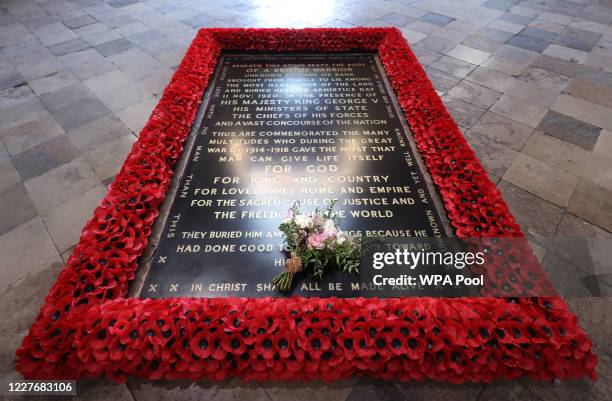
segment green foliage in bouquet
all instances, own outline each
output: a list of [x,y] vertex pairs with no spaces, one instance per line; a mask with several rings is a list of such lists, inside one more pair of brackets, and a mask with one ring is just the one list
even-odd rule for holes
[[361,238],[342,231],[339,227],[340,217],[332,211],[336,202],[334,199],[326,209],[317,208],[312,214],[301,214],[300,205],[296,202],[290,210],[288,217],[283,220],[279,227],[291,256],[285,263],[285,270],[276,276],[273,280],[274,285],[280,292],[288,292],[291,288],[294,275],[302,270],[320,280],[328,268],[336,268],[348,274],[358,271],[361,259]]

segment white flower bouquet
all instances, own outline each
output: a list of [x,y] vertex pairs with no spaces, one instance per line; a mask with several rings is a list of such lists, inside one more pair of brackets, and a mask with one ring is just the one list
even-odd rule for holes
[[285,269],[273,279],[273,283],[280,292],[287,292],[291,290],[294,275],[299,272],[304,271],[320,280],[327,268],[337,268],[348,274],[358,271],[361,258],[361,237],[348,234],[339,228],[339,217],[332,212],[336,201],[334,200],[326,209],[316,209],[312,214],[301,214],[299,203],[295,203],[278,228],[283,234],[287,249],[290,253],[290,258],[286,260]]

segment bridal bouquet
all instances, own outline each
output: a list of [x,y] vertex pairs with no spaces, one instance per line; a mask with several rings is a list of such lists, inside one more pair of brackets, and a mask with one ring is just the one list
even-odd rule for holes
[[285,270],[279,274],[273,279],[273,283],[280,292],[288,292],[291,288],[294,275],[299,272],[304,271],[321,280],[326,268],[337,268],[348,274],[358,271],[361,258],[361,238],[344,232],[339,227],[339,217],[333,213],[334,200],[326,209],[316,209],[312,214],[301,214],[299,203],[295,203],[279,227],[283,235],[290,257],[285,264]]

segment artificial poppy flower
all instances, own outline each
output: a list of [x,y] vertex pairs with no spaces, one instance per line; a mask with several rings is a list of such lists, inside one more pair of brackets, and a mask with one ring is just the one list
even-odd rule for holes
[[221,346],[227,353],[235,355],[240,355],[244,353],[247,349],[247,347],[239,333],[234,333],[232,334],[228,334],[221,336],[220,343]]
[[277,351],[274,342],[274,335],[266,332],[257,336],[256,342],[254,345],[254,350],[256,355],[260,356],[264,359],[269,360],[273,358]]
[[202,359],[207,358],[211,355],[214,349],[214,345],[212,335],[203,330],[193,336],[189,342],[189,348],[193,354]]

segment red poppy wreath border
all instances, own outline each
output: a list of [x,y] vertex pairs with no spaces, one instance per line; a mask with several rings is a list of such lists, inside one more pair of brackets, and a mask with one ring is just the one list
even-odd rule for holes
[[162,202],[218,56],[222,50],[343,52],[348,51],[377,51],[410,126],[420,152],[441,195],[457,236],[519,237],[523,235],[499,193],[456,126],[401,33],[395,28],[313,29],[212,29],[200,30],[107,193],[84,228],[80,241],[48,294],[38,316],[17,352],[16,367],[26,378],[65,379],[106,376],[122,382],[130,375],[151,378],[223,379],[234,375],[246,380],[338,379],[360,373],[384,379],[415,380],[431,379],[456,383],[488,381],[523,376],[543,380],[590,377],[595,380],[597,359],[592,352],[592,345],[561,298],[451,298],[344,299],[328,298],[194,298],[138,299],[125,297]]

